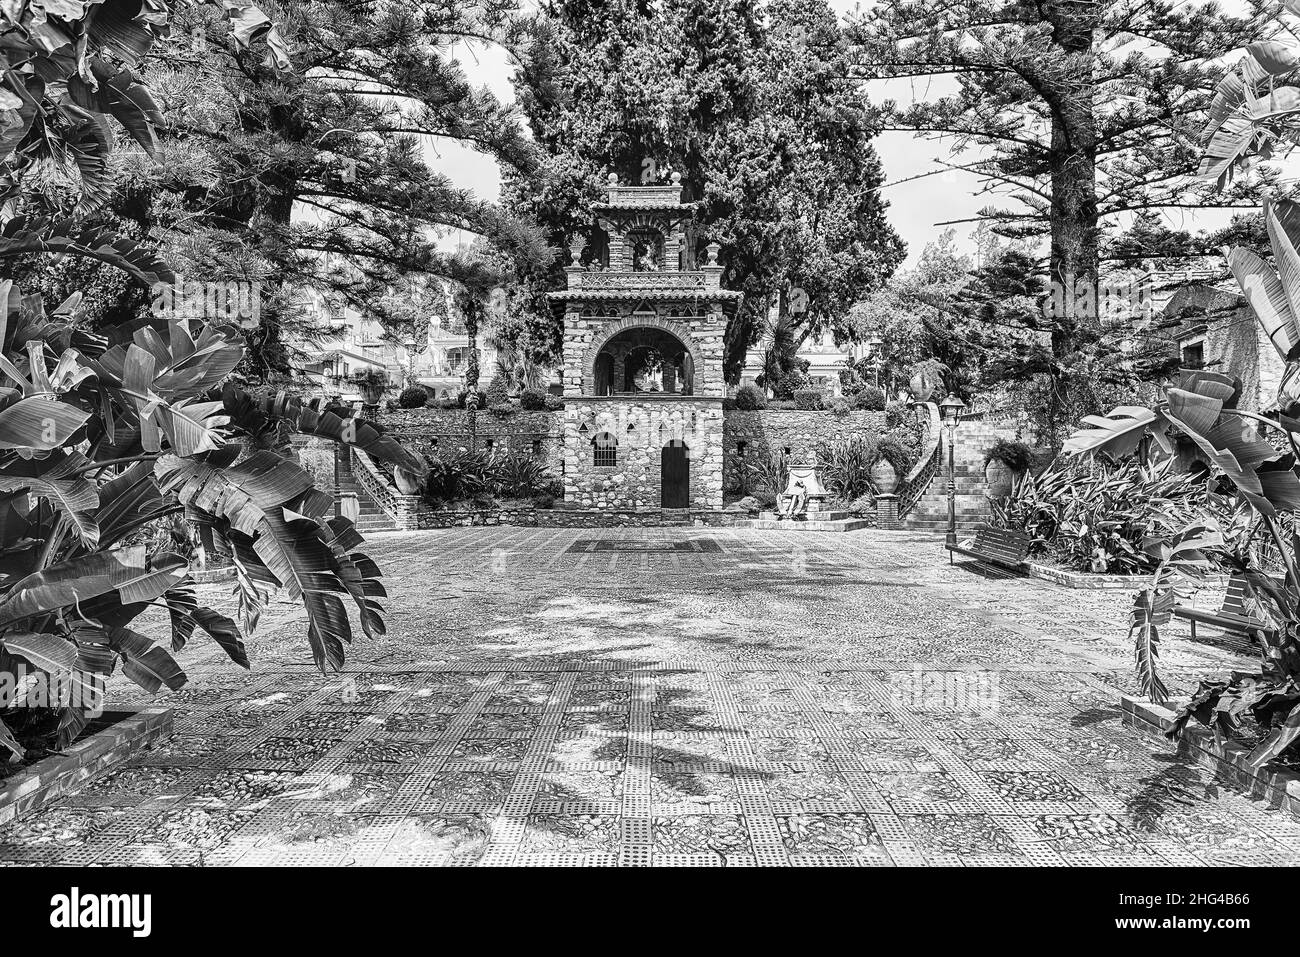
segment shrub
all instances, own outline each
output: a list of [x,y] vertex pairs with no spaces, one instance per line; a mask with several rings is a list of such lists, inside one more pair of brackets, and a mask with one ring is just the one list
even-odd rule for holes
[[499,418],[504,418],[514,413],[517,410],[513,403],[507,401],[502,403],[489,404],[488,410]]
[[545,406],[548,411],[556,411],[563,410],[565,406],[563,397],[547,394],[545,402]]
[[493,495],[511,498],[524,498],[543,493],[554,494],[555,483],[541,462],[531,456],[514,453],[496,454],[483,451],[462,451],[445,455],[428,456],[430,469],[424,488],[425,499],[435,504],[464,499],[476,499]]
[[808,388],[810,381],[806,373],[798,369],[791,369],[781,375],[774,389],[775,397],[782,399],[790,399],[794,397],[795,393]]
[[534,506],[539,509],[552,509],[555,503],[555,498],[549,494],[543,494],[536,496],[533,500]]
[[790,400],[773,400],[768,403],[768,408],[774,410],[793,410],[797,408],[796,403]]
[[424,407],[428,403],[429,393],[423,386],[413,384],[403,389],[398,398],[398,406],[403,409],[411,409]]
[[1049,556],[1066,567],[1080,571],[1119,574],[1143,574],[1155,570],[1160,559],[1144,548],[1151,538],[1169,535],[1204,513],[1217,499],[1207,491],[1204,476],[1169,472],[1130,461],[1118,465],[1092,461],[1056,461],[1038,477],[1026,477],[994,517],[997,524],[1029,534],[1032,553]]
[[492,379],[486,392],[487,406],[499,405],[510,401],[510,397],[508,383],[502,375],[496,375]]
[[846,415],[853,409],[850,400],[840,397],[829,397],[824,400],[824,406],[826,410],[840,416]]
[[492,492],[510,498],[521,498],[545,492],[548,482],[548,475],[543,465],[531,456],[516,454],[508,454],[493,461]]
[[895,401],[886,404],[884,410],[886,414],[886,427],[890,430],[914,430],[917,416],[907,403]]
[[819,390],[811,389],[801,389],[794,393],[794,402],[797,409],[805,411],[814,411],[823,409],[823,395]]
[[827,488],[843,501],[852,501],[871,492],[870,473],[871,469],[879,457],[875,441],[867,436],[855,435],[843,441],[823,443],[817,447],[819,474]]
[[767,407],[767,399],[763,391],[753,385],[746,385],[738,389],[735,395],[736,408],[742,410],[761,410]]
[[745,483],[750,492],[768,504],[774,501],[778,494],[784,491],[789,479],[789,459],[782,452],[772,452],[765,456],[756,456],[751,460],[746,462],[744,468],[748,474],[741,481]]
[[867,385],[858,392],[854,401],[854,407],[859,410],[874,411],[883,411],[886,407],[886,396],[883,390],[873,385]]
[[478,397],[478,408],[482,409],[487,406],[486,395],[482,390],[474,389],[476,390],[464,389],[459,393],[456,406],[463,409],[467,407],[467,400],[472,390]]
[[526,411],[541,411],[547,408],[547,404],[548,394],[543,390],[535,388],[525,388],[520,396],[520,407]]

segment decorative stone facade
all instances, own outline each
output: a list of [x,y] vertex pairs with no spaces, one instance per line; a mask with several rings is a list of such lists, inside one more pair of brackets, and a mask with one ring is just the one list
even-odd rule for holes
[[[682,397],[674,400],[619,401],[599,400],[571,400],[566,407],[564,480],[566,505],[577,508],[618,509],[660,507],[664,448],[676,443],[686,446],[689,508],[721,509],[723,462],[723,414],[720,399]],[[613,435],[619,443],[613,447],[613,465],[597,464],[596,436]]]
[[613,178],[607,202],[595,205],[596,223],[591,236],[574,238],[565,289],[548,295],[564,322],[564,508],[588,510],[632,510],[654,508],[717,510],[722,508],[723,458],[724,337],[728,319],[739,306],[742,294],[721,289],[716,243],[702,249],[692,221],[694,204],[680,202],[681,186],[623,187]]
[[746,463],[784,452],[794,461],[806,461],[809,452],[822,443],[841,441],[853,435],[866,435],[877,437],[886,431],[887,420],[885,412],[854,411],[841,415],[826,411],[768,410],[727,410],[723,435],[724,447],[724,477],[729,483]]

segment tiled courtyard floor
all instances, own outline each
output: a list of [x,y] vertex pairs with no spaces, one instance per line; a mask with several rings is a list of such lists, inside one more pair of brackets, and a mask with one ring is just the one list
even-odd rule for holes
[[[1030,579],[988,578],[947,562],[937,537],[909,533],[801,534],[714,529],[581,531],[497,528],[373,536],[370,552],[386,571],[389,635],[352,646],[346,675],[322,676],[311,669],[300,607],[278,603],[249,644],[255,670],[243,673],[197,637],[183,655],[192,687],[161,699],[177,709],[176,736],[58,804],[0,831],[0,862],[95,864],[571,864],[575,865],[1286,864],[1300,862],[1300,825],[1250,800],[1120,724],[1116,686],[1131,687],[1126,592],[1072,592]],[[1162,654],[1170,687],[1184,691],[1202,674],[1248,663],[1174,629]],[[116,703],[149,701],[117,683]],[[204,586],[208,600],[222,601],[229,586]]]

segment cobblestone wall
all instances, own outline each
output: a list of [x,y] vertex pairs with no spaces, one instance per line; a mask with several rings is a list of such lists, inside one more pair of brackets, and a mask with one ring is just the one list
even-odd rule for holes
[[[723,426],[720,399],[682,397],[677,399],[644,401],[569,399],[565,412],[565,450],[564,475],[566,507],[581,509],[636,509],[661,506],[662,455],[664,446],[675,440],[687,444],[690,508],[709,510],[722,508]],[[612,465],[597,464],[595,438],[605,432],[616,439]]]
[[[475,448],[482,450],[490,447],[515,453],[537,455],[545,460],[549,472],[559,477],[562,459],[563,413],[558,411],[514,412],[503,417],[486,410],[478,410],[475,424]],[[460,409],[450,410],[421,408],[381,412],[378,417],[379,423],[414,451],[429,453],[452,452],[468,449],[470,444],[469,412]]]
[[761,460],[772,454],[786,452],[799,462],[821,443],[842,440],[856,434],[880,435],[887,429],[885,412],[853,411],[841,416],[827,411],[768,410],[727,410],[723,435],[724,455],[724,475],[730,482],[747,461]]

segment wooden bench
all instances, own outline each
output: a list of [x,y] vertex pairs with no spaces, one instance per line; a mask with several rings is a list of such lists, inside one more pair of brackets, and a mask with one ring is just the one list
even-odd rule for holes
[[1030,537],[1023,532],[984,525],[979,528],[969,546],[945,544],[950,552],[950,564],[954,554],[961,554],[991,564],[1015,571],[1023,571],[1031,541]]
[[1174,616],[1190,621],[1192,639],[1196,640],[1198,622],[1222,629],[1228,635],[1250,643],[1249,630],[1268,628],[1270,624],[1257,614],[1252,614],[1252,604],[1244,577],[1234,573],[1230,578],[1224,600],[1217,614],[1188,606],[1176,605],[1173,610]]

